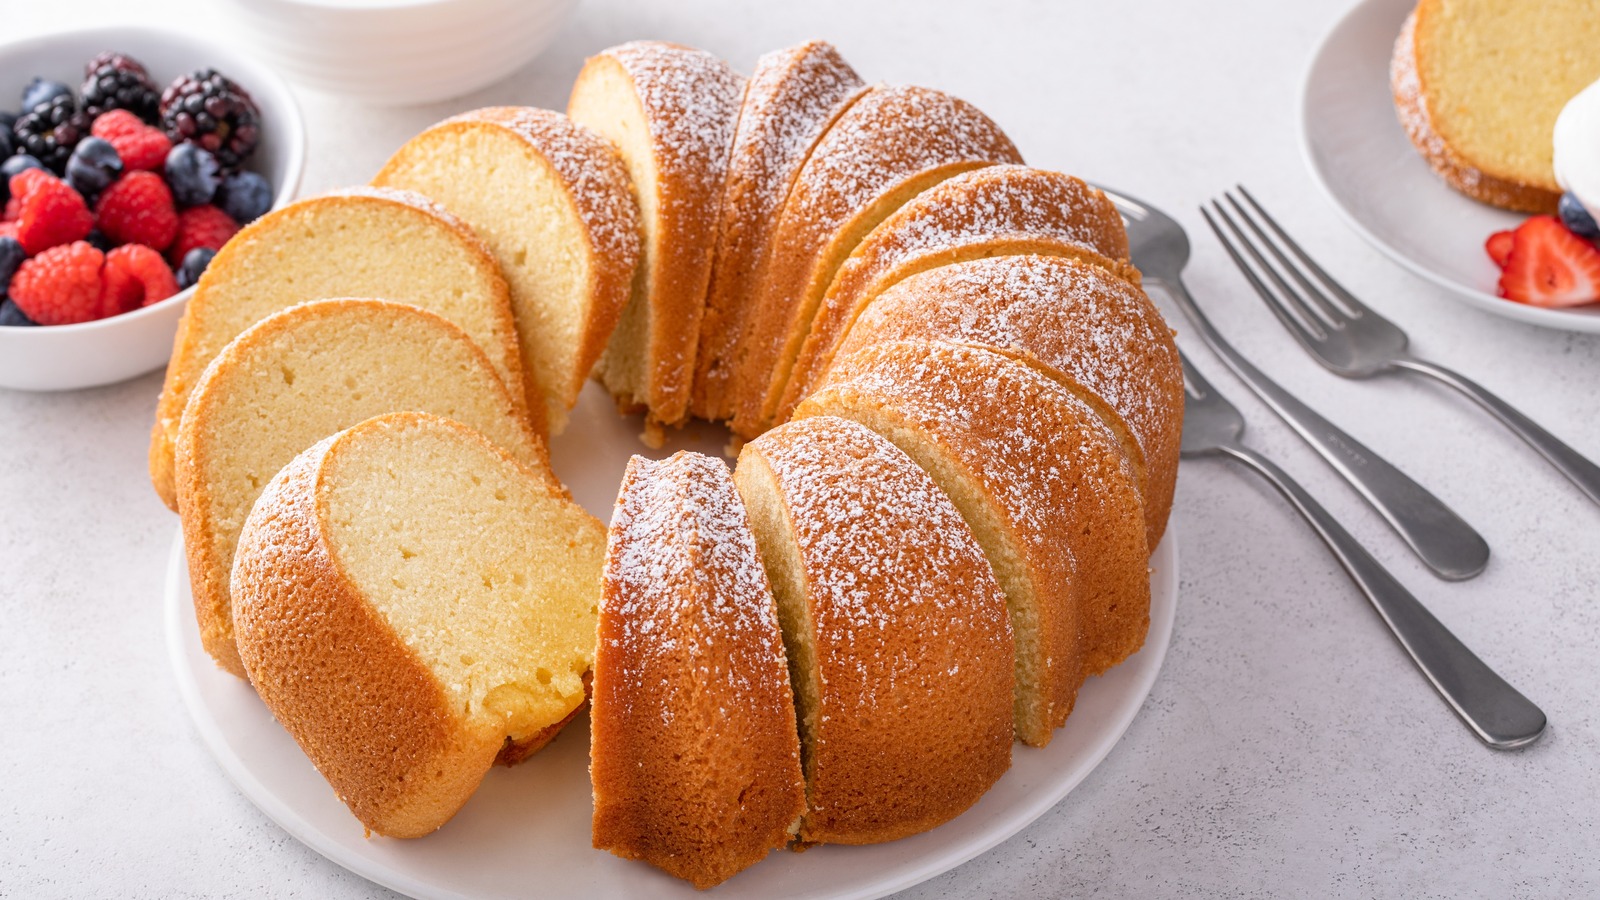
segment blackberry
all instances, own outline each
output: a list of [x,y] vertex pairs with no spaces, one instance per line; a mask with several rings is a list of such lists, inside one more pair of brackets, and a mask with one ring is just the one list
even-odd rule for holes
[[104,253],[108,253],[118,245],[108,237],[100,229],[96,228],[91,230],[84,240],[92,246],[100,250]]
[[18,117],[17,113],[5,111],[0,113],[0,132],[9,135]]
[[63,174],[69,157],[79,141],[90,134],[91,118],[85,113],[78,111],[74,99],[69,95],[57,97],[32,109],[17,120],[13,130],[18,150],[35,158],[58,175]]
[[96,55],[86,66],[86,78],[80,90],[83,108],[93,117],[112,109],[126,109],[150,124],[157,123],[159,112],[159,93],[143,64],[123,54],[107,51]]
[[191,142],[212,153],[225,171],[236,171],[255,149],[259,135],[260,112],[250,95],[237,84],[210,67],[179,77],[163,92],[160,103],[161,123],[174,143]]
[[14,151],[13,137],[9,127],[0,128],[0,160],[10,158]]

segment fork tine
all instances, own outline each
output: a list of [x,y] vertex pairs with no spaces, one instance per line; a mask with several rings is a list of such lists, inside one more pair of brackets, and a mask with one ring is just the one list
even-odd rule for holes
[[1319,340],[1325,338],[1329,329],[1337,329],[1339,320],[1330,320],[1288,284],[1240,227],[1222,204],[1213,199],[1212,206],[1258,267],[1278,289],[1276,296],[1279,303],[1286,308],[1292,308],[1296,316]]
[[1303,293],[1302,302],[1310,298],[1306,305],[1327,326],[1336,330],[1343,327],[1350,315],[1346,310],[1339,306],[1313,283],[1262,229],[1253,216],[1230,194],[1225,193],[1225,197],[1245,223],[1278,262],[1282,269],[1292,277]]
[[[1258,294],[1294,337],[1311,349],[1311,345],[1319,343],[1327,337],[1313,318],[1304,320],[1293,312],[1263,283],[1236,248],[1232,241],[1202,205],[1200,212],[1237,267]],[[1226,218],[1226,213],[1217,205],[1218,214]]]
[[1263,208],[1243,185],[1236,185],[1238,190],[1289,250],[1337,297],[1346,305],[1348,314],[1358,316],[1369,314],[1371,310],[1338,282],[1308,255],[1276,222]]

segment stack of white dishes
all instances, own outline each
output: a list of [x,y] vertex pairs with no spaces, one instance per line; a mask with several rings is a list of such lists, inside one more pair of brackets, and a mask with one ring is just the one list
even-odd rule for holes
[[553,40],[577,4],[577,0],[231,0],[229,6],[256,51],[290,78],[309,87],[378,104],[395,105],[428,103],[460,96],[504,78],[533,59]]

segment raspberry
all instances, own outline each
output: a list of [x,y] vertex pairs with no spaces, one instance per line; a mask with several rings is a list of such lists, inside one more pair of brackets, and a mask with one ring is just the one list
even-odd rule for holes
[[168,258],[179,266],[189,251],[198,248],[218,250],[239,230],[239,225],[226,213],[216,206],[207,204],[184,210],[178,216],[179,223],[177,236],[170,248]]
[[161,301],[177,293],[178,286],[174,275],[157,251],[143,245],[129,244],[117,248],[105,255],[102,274],[101,316],[112,316]]
[[114,147],[126,170],[156,170],[161,168],[172,145],[166,135],[158,129],[148,126],[136,115],[126,110],[115,109],[104,113],[95,119],[91,127],[91,135],[107,140]]
[[81,323],[99,318],[102,310],[101,270],[105,255],[85,242],[80,242],[49,248],[21,264],[10,285],[9,296],[29,318],[42,325],[55,325]]
[[14,177],[11,185],[14,197],[20,200],[17,221],[17,238],[29,254],[34,255],[52,247],[80,240],[87,236],[94,223],[93,217],[82,197],[66,183],[42,171],[30,169]]
[[106,189],[99,198],[96,213],[96,223],[105,235],[118,244],[133,243],[142,244],[157,250],[163,250],[171,244],[178,228],[178,219],[171,192],[159,174],[146,171],[134,171],[129,173]]
[[15,223],[11,221],[0,221],[0,237],[6,237],[17,238],[17,227]]

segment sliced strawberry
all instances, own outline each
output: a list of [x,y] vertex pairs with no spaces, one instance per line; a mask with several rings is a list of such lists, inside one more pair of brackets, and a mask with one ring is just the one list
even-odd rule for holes
[[1493,233],[1486,241],[1485,248],[1492,261],[1503,270],[1507,264],[1513,244],[1513,232],[1508,230]]
[[1546,215],[1531,217],[1514,231],[1512,247],[1499,282],[1500,296],[1519,302],[1542,307],[1567,307],[1600,301],[1600,250],[1571,232],[1556,217]]

